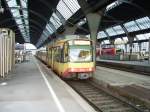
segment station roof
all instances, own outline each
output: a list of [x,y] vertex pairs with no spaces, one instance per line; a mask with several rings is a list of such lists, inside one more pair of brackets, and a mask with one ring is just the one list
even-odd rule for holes
[[[4,8],[4,12],[0,14],[0,27],[8,27],[14,30],[16,34],[16,41],[20,43],[28,42],[32,43],[38,47],[51,40],[51,39],[56,37],[57,33],[62,33],[65,29],[65,25],[75,26],[77,27],[76,34],[84,34],[88,35],[89,31],[86,19],[84,14],[80,6],[76,0],[0,0],[2,2],[0,6]],[[140,35],[141,32],[149,32],[150,24],[149,14],[150,14],[149,0],[86,0],[91,9],[92,6],[92,12],[101,13],[99,12],[104,11],[101,23],[99,28],[98,39],[103,40],[107,39],[108,36],[112,38],[122,37],[126,36],[125,28],[128,33],[134,34],[135,33]]]

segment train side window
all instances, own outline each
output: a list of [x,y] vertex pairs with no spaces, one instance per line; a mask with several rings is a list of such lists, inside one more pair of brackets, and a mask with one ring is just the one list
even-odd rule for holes
[[61,59],[60,55],[61,55],[60,47],[57,47],[56,49],[55,47],[54,54],[55,61],[60,62],[60,57]]
[[63,51],[64,57],[63,55],[64,61],[65,62],[67,62],[69,57],[68,54],[68,44],[66,42],[64,45],[64,50],[63,48],[64,53]]
[[57,60],[57,48],[55,48],[54,53],[54,58],[56,62]]
[[57,58],[57,62],[61,62],[61,50],[59,46],[57,49],[57,57],[56,55]]
[[56,60],[57,49],[55,47],[53,50],[53,55],[55,62]]
[[63,53],[63,48],[61,48],[60,51],[60,62],[63,63],[64,62]]
[[49,48],[49,55],[48,53],[49,56],[50,61],[52,58],[52,50],[53,49]]

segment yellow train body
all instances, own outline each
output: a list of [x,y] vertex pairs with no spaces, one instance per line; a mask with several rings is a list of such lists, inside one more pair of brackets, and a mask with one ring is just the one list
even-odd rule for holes
[[95,70],[95,64],[93,61],[92,52],[92,41],[91,41],[87,39],[71,39],[69,40],[65,39],[63,40],[59,40],[48,45],[47,48],[47,52],[41,53],[39,52],[37,55],[39,58],[50,66],[52,70],[54,70],[59,75],[62,77],[68,78],[77,77],[81,79],[86,79],[92,77],[92,74]]

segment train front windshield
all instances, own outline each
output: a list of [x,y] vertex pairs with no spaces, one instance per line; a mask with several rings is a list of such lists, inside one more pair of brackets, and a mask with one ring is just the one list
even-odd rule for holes
[[83,62],[88,61],[86,62],[92,61],[92,50],[91,46],[81,45],[78,46],[74,45],[75,46],[70,46],[69,51],[69,61],[72,62]]

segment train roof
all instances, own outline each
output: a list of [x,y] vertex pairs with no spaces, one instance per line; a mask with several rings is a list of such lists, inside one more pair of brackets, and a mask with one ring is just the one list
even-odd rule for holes
[[54,46],[52,47],[56,46],[59,46],[64,44],[64,42],[71,40],[79,39],[84,40],[90,40],[90,39],[84,36],[80,35],[66,35],[68,36],[63,36],[56,39],[58,40],[54,40],[49,43],[48,46],[50,47]]

